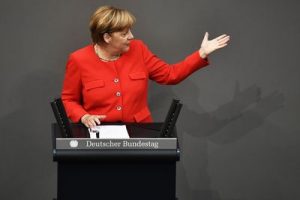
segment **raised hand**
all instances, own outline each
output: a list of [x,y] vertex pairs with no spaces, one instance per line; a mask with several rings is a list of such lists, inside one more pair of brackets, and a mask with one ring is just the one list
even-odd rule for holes
[[224,47],[227,46],[228,43],[231,37],[225,34],[224,34],[211,40],[208,40],[209,35],[208,32],[206,32],[203,39],[201,46],[201,47],[199,50],[200,56],[203,58],[205,58],[210,54],[216,50]]

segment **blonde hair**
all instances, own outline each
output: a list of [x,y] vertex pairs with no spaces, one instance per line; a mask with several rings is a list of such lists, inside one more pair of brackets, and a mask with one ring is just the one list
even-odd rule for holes
[[92,41],[96,44],[98,44],[104,41],[102,36],[106,33],[111,33],[121,31],[126,29],[130,29],[134,24],[136,20],[134,16],[129,11],[111,6],[102,6],[97,9],[90,18],[89,27],[91,33]]

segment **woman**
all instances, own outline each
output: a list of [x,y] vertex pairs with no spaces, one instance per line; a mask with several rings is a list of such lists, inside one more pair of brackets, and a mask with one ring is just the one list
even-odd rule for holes
[[135,22],[135,18],[129,11],[109,6],[104,6],[97,9],[92,16],[89,24],[93,43],[70,54],[67,64],[65,78],[62,91],[62,99],[69,118],[74,122],[81,122],[88,127],[94,127],[102,121],[106,121],[115,122],[119,121],[128,122],[152,122],[152,118],[147,104],[148,78],[162,84],[177,84],[195,71],[209,64],[206,57],[215,50],[225,47],[229,40],[229,36],[224,34],[212,40],[208,40],[208,33],[206,33],[202,42],[201,48],[177,64],[170,65],[161,60],[152,53],[142,41],[134,39],[131,29]]

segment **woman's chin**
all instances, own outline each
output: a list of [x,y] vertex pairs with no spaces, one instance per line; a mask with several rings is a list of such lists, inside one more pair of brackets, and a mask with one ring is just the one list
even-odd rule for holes
[[122,52],[124,53],[128,52],[130,48],[129,45],[127,47],[123,48]]

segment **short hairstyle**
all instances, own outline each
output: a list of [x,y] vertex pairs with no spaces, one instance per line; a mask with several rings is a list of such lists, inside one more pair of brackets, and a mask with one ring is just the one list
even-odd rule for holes
[[134,24],[136,20],[134,16],[129,11],[111,6],[102,6],[97,9],[92,15],[90,19],[89,26],[93,43],[98,44],[104,41],[103,36],[106,33],[111,33],[121,31],[126,29],[130,29]]

